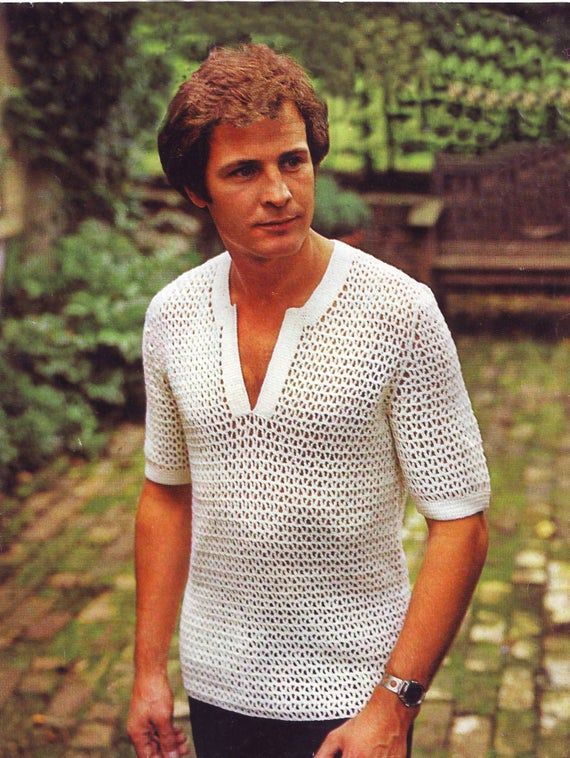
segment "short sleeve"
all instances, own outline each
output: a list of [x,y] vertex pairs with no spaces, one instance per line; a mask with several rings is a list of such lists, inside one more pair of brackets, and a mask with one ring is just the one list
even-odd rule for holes
[[180,414],[167,377],[165,355],[166,336],[161,322],[159,299],[155,298],[147,310],[143,334],[143,359],[146,399],[145,448],[145,474],[148,479],[161,484],[173,485],[190,483],[190,477],[187,446]]
[[490,491],[489,478],[479,430],[464,383],[455,346],[446,323],[430,290],[421,284],[419,301],[408,353],[393,393],[390,411],[390,421],[396,449],[406,485],[419,511],[426,517],[439,520],[447,520],[469,516],[488,507]]

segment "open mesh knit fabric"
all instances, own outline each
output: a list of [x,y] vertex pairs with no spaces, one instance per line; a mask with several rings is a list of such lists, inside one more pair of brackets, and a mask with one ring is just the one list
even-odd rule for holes
[[487,508],[490,485],[479,432],[465,388],[453,342],[430,290],[394,268],[337,241],[325,275],[304,307],[287,310],[256,406],[250,409],[239,360],[236,307],[230,303],[228,278],[231,260],[227,252],[184,274],[157,295],[148,310],[143,341],[147,397],[146,476],[166,485],[192,482],[193,535],[190,573],[183,604],[180,635],[182,673],[187,692],[197,699],[249,715],[288,719],[327,719],[355,715],[379,681],[403,623],[409,599],[409,585],[402,543],[402,523],[407,492],[425,517],[448,520],[467,516]]

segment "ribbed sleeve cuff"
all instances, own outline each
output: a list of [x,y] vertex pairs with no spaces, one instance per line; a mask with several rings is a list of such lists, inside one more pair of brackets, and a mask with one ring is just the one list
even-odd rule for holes
[[468,497],[428,502],[419,500],[415,498],[416,506],[419,512],[427,518],[438,520],[450,520],[468,517],[474,514],[487,509],[489,507],[490,491],[483,491],[469,496]]
[[189,468],[173,470],[165,470],[157,466],[146,458],[145,463],[145,476],[150,480],[158,484],[173,485],[189,484],[191,481]]

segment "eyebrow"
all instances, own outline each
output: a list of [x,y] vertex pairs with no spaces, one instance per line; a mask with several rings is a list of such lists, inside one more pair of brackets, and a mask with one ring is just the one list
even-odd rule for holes
[[283,160],[300,155],[309,156],[311,151],[306,147],[299,147],[301,148],[289,150],[285,152],[279,156],[279,161]]
[[[218,169],[217,174],[221,176],[230,173],[234,170],[247,166],[254,166],[259,165],[262,161],[252,158],[245,158],[235,160],[223,165]],[[301,146],[287,151],[286,151],[278,156],[278,160],[279,162],[298,155],[310,156],[310,150],[306,147]]]

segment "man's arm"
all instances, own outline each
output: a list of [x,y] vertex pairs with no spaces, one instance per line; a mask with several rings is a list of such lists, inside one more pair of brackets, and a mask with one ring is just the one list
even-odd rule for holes
[[138,506],[135,531],[135,555],[137,590],[136,598],[135,674],[131,704],[127,727],[138,758],[177,758],[188,753],[185,737],[172,723],[173,699],[167,675],[168,653],[189,568],[191,528],[191,485],[161,485],[147,479],[144,484]]
[[[488,542],[486,519],[483,512],[465,518],[448,521],[427,520],[429,530],[426,553],[415,584],[404,624],[385,670],[403,679],[414,679],[426,686],[431,682],[462,621],[485,560]],[[419,709],[405,707],[396,695],[378,685],[365,707],[358,715],[328,735],[315,758],[334,758],[339,750],[345,758],[403,758],[406,754],[406,734]]]

